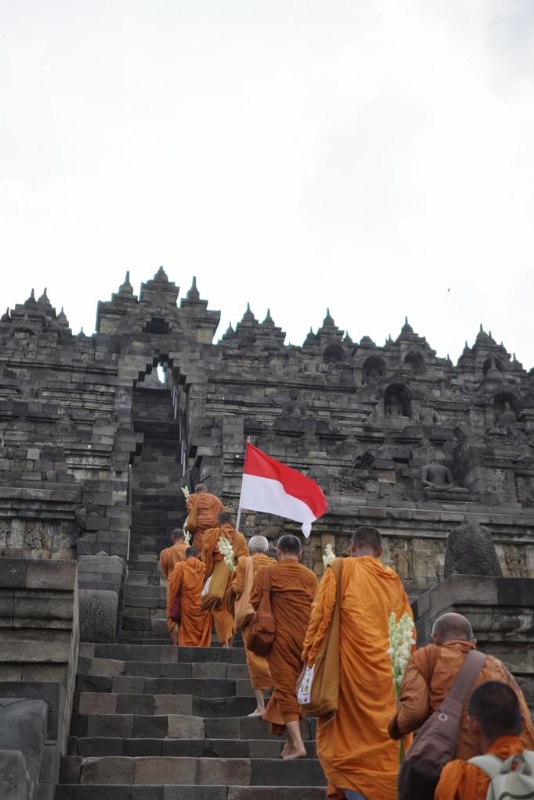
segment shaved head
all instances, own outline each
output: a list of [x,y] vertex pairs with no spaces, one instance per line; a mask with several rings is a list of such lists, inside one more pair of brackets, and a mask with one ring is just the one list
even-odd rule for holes
[[474,641],[473,631],[470,623],[467,618],[457,613],[451,612],[438,617],[435,621],[432,630],[432,637],[435,644],[442,644],[453,640]]
[[352,534],[351,541],[351,553],[353,556],[364,555],[370,555],[376,557],[380,557],[382,550],[382,542],[380,532],[374,527],[361,526]]
[[267,553],[269,549],[269,543],[266,537],[261,535],[256,535],[251,537],[248,543],[250,554],[260,553]]

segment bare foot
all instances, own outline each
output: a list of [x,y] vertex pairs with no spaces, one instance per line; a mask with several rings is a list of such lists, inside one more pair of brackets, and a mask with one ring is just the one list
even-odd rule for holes
[[253,712],[246,716],[251,717],[262,717],[265,712],[265,707],[264,709],[260,709],[256,708]]
[[283,753],[282,758],[285,760],[292,760],[301,758],[305,758],[307,756],[306,749],[302,748],[303,749],[293,750],[285,755]]

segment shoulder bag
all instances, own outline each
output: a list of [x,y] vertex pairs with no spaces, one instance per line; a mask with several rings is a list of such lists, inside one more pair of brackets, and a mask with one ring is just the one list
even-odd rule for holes
[[275,623],[271,608],[270,598],[271,588],[271,577],[272,566],[264,569],[263,576],[262,597],[258,609],[254,612],[251,623],[249,637],[246,645],[248,649],[258,656],[267,656],[271,650],[274,641],[275,633]]
[[343,566],[343,559],[339,558],[331,563],[329,568],[333,570],[336,578],[336,600],[329,625],[317,654],[314,664],[310,668],[306,665],[297,685],[297,698],[303,717],[334,717],[338,709],[339,683],[339,661],[340,657],[339,636],[341,597],[341,581]]
[[451,689],[438,708],[421,727],[401,766],[398,777],[398,800],[432,800],[442,768],[455,757],[463,705],[469,694],[472,686],[484,664],[486,656],[473,649],[467,655],[463,665],[455,680]]

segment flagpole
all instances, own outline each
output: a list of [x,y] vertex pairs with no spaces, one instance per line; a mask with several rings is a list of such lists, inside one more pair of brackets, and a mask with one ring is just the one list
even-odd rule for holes
[[[236,530],[240,531],[239,530],[240,521],[241,515],[241,506],[239,506],[238,509],[237,517],[236,522]],[[247,436],[246,441],[246,443],[250,443],[250,436]],[[245,446],[245,450],[246,452],[246,448]]]

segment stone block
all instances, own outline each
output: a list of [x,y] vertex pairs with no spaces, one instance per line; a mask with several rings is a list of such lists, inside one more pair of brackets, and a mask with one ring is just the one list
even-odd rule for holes
[[61,663],[69,663],[72,653],[72,646],[70,642],[52,641],[40,641],[37,647],[35,641],[17,640],[11,641],[3,641],[0,647],[0,662],[21,662],[34,663],[38,662]]
[[[163,786],[163,800],[227,800],[227,789],[225,786],[218,787],[210,786],[212,787],[189,786],[180,787],[176,786]],[[253,800],[253,798],[248,799]]]
[[95,737],[99,736],[108,737],[131,738],[133,736],[134,718],[134,714],[117,715],[91,715],[87,717],[86,731],[83,735],[90,737]]
[[168,720],[167,737],[179,739],[203,739],[205,734],[204,723],[203,718],[170,714],[168,714]]
[[86,692],[82,692],[79,697],[78,712],[84,714],[117,714],[117,695],[110,693]]
[[59,748],[56,742],[46,741],[44,745],[39,776],[39,784],[53,784],[54,790],[59,778],[60,760],[61,756]]
[[96,658],[91,661],[88,671],[90,675],[109,676],[118,676],[123,674],[125,670],[125,661],[116,660],[109,658]]
[[108,756],[110,757],[92,758],[83,759],[80,775],[80,784],[105,784],[109,785],[120,784],[130,784],[133,782],[134,768],[134,759],[122,756]]
[[194,785],[198,783],[197,778],[197,759],[189,758],[155,757],[141,757],[135,759],[134,778],[134,784],[149,785],[153,784],[164,785]]
[[250,759],[223,759],[201,758],[198,763],[198,783],[201,785],[245,785],[247,786],[251,784],[251,764]]
[[42,700],[37,700],[14,698],[1,698],[0,703],[0,749],[13,750],[20,750],[25,759],[27,769],[33,783],[38,781],[47,729],[48,705]]
[[117,701],[117,713],[132,713],[135,715],[150,715],[154,714],[154,696],[146,694],[133,695],[121,694],[116,695]]
[[144,677],[125,676],[115,676],[112,681],[112,691],[118,694],[144,694],[145,681]]
[[6,800],[32,800],[32,783],[26,767],[26,762],[22,753],[18,750],[4,749],[0,749],[0,797]]
[[[159,739],[151,739],[135,738],[133,739],[128,739],[123,741],[123,755],[132,757],[147,756],[175,755],[173,753],[162,753],[163,741]],[[187,752],[180,755],[190,755]]]
[[179,715],[192,715],[193,699],[191,695],[169,695],[163,694],[161,695],[154,695],[154,715],[172,714]]
[[20,559],[0,558],[0,586],[4,589],[11,587],[26,587],[26,579],[29,561]]
[[[207,718],[204,720],[205,728],[205,734],[206,738],[215,739],[241,739],[242,735],[241,725],[242,721],[240,718]],[[265,723],[262,725],[266,728]]]
[[113,642],[117,620],[118,602],[118,596],[116,592],[84,589],[79,590],[79,613],[80,635],[81,641],[100,642]]
[[26,579],[26,586],[30,589],[52,589],[70,591],[74,591],[77,577],[77,562],[73,560],[55,560],[51,561],[42,560],[38,561],[30,561],[27,568]]
[[133,736],[136,738],[164,738],[167,732],[168,724],[167,716],[159,716],[135,715],[134,720]]

